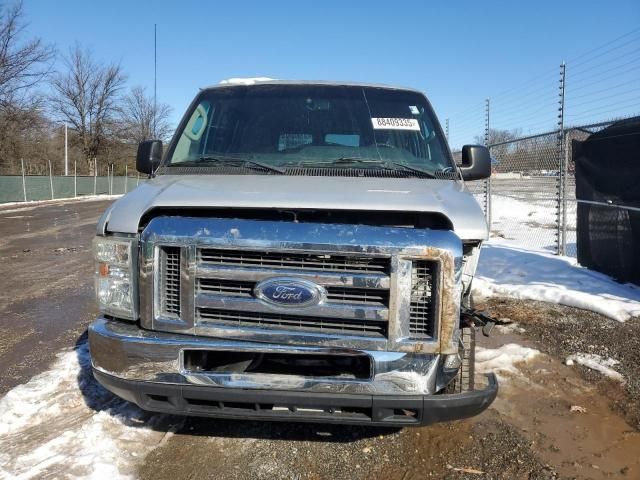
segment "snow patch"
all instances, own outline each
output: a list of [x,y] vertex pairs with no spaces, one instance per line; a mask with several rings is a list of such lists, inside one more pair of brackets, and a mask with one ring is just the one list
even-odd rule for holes
[[501,325],[499,324],[494,327],[502,334],[520,333],[524,333],[527,331],[517,323],[513,322],[514,323],[509,323],[505,325]]
[[596,354],[582,353],[578,353],[573,355],[568,356],[565,362],[566,365],[570,366],[576,363],[590,369],[597,371],[606,376],[612,379],[620,382],[624,382],[623,376],[618,372],[612,368],[619,364],[620,362],[612,358],[605,358]]
[[489,349],[480,347],[476,347],[475,359],[476,361],[476,370],[480,373],[488,373],[492,372],[499,373],[507,373],[517,375],[520,373],[516,365],[520,363],[530,361],[541,353],[538,350],[512,343],[506,344],[496,349]]
[[[556,198],[542,198],[522,200],[502,195],[493,194],[491,198],[491,210],[492,222],[491,227],[492,235],[500,238],[502,242],[510,245],[523,247],[534,250],[545,251],[552,251],[556,242],[556,228],[555,220],[557,216]],[[576,231],[576,215],[567,215],[567,225],[570,231]]]
[[237,78],[231,78],[223,80],[219,82],[222,85],[253,85],[259,82],[264,82],[276,80],[275,79],[267,77],[251,77],[243,78],[239,77]]
[[536,300],[579,308],[596,312],[615,320],[623,322],[632,317],[640,316],[640,288],[615,282],[612,278],[579,266],[574,259],[508,245],[498,240],[491,240],[483,246],[476,276],[473,283],[473,293],[479,297],[505,297],[526,300]]
[[87,343],[83,341],[75,350],[60,353],[50,370],[34,377],[27,383],[10,390],[0,401],[0,478],[91,478],[106,479],[134,477],[135,467],[164,437],[169,427],[169,417],[144,412],[134,405],[118,398],[103,388],[93,379]]
[[[99,195],[85,195],[76,197],[60,198],[50,200],[10,202],[0,203],[0,214],[10,213],[32,209],[38,206],[43,205],[62,203],[70,203],[86,201],[113,200],[117,199],[123,196],[122,194],[114,195],[101,194]],[[7,207],[20,207],[18,208],[11,209]]]

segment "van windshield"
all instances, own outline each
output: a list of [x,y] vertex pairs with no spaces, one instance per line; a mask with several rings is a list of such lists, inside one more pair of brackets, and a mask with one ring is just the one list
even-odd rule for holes
[[167,166],[186,166],[229,161],[243,161],[268,167],[274,170],[291,167],[322,167],[339,165],[344,168],[392,168],[421,171],[432,174],[452,172],[455,168],[450,159],[433,113],[424,96],[416,92],[375,87],[308,85],[267,85],[221,87],[204,91],[183,119],[175,142],[167,156]]

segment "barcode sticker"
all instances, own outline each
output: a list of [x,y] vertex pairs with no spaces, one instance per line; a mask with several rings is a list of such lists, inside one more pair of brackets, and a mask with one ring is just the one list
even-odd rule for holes
[[416,131],[420,131],[420,127],[417,119],[411,118],[371,118],[373,127],[375,129],[405,130]]

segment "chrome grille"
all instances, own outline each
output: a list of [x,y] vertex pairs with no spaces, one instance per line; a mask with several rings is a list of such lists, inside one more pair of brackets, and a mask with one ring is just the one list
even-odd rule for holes
[[289,330],[297,330],[309,332],[319,332],[331,334],[356,335],[362,336],[385,337],[387,332],[387,324],[383,322],[369,322],[294,315],[274,314],[247,312],[238,312],[203,308],[199,308],[197,320],[201,323],[211,322],[217,325],[225,325],[235,327],[256,327],[277,328]]
[[161,307],[163,314],[170,316],[180,316],[180,247],[161,247],[160,254],[161,272],[160,279],[162,286],[163,295],[161,297],[162,301]]
[[412,262],[411,283],[410,310],[409,317],[409,331],[412,336],[432,336],[434,332],[434,315],[432,297],[434,286],[434,275],[435,267],[433,261],[415,260]]
[[[280,329],[334,333],[346,335],[386,336],[389,316],[390,279],[390,258],[358,255],[344,255],[271,251],[232,250],[209,248],[202,248],[197,251],[195,318],[196,326],[206,324],[210,326],[260,327],[264,329]],[[280,276],[311,281],[325,289],[327,295],[316,305],[286,311],[267,304],[255,297],[254,289],[260,281]]]
[[274,269],[290,269],[313,270],[342,272],[389,273],[389,261],[385,258],[362,256],[349,256],[329,254],[318,254],[275,252],[261,252],[212,249],[201,249],[199,253],[201,262],[208,264],[263,267]]
[[[189,335],[279,344],[398,351],[454,353],[453,328],[446,328],[459,321],[458,266],[463,253],[460,240],[453,232],[436,230],[242,219],[160,216],[152,219],[141,233],[139,253],[140,326],[145,329]],[[297,307],[268,301],[270,284],[257,291],[256,284],[275,278],[291,281],[310,282],[322,288],[316,290],[319,302]],[[448,287],[442,289],[441,278]]]

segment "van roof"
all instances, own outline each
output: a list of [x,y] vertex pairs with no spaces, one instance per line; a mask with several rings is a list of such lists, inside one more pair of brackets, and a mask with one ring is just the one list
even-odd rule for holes
[[261,77],[256,78],[233,78],[221,81],[219,84],[206,87],[201,90],[207,90],[241,86],[264,85],[308,85],[331,86],[345,86],[366,87],[381,88],[395,90],[411,91],[423,94],[418,89],[382,84],[359,82],[338,81],[316,80],[278,80]]

